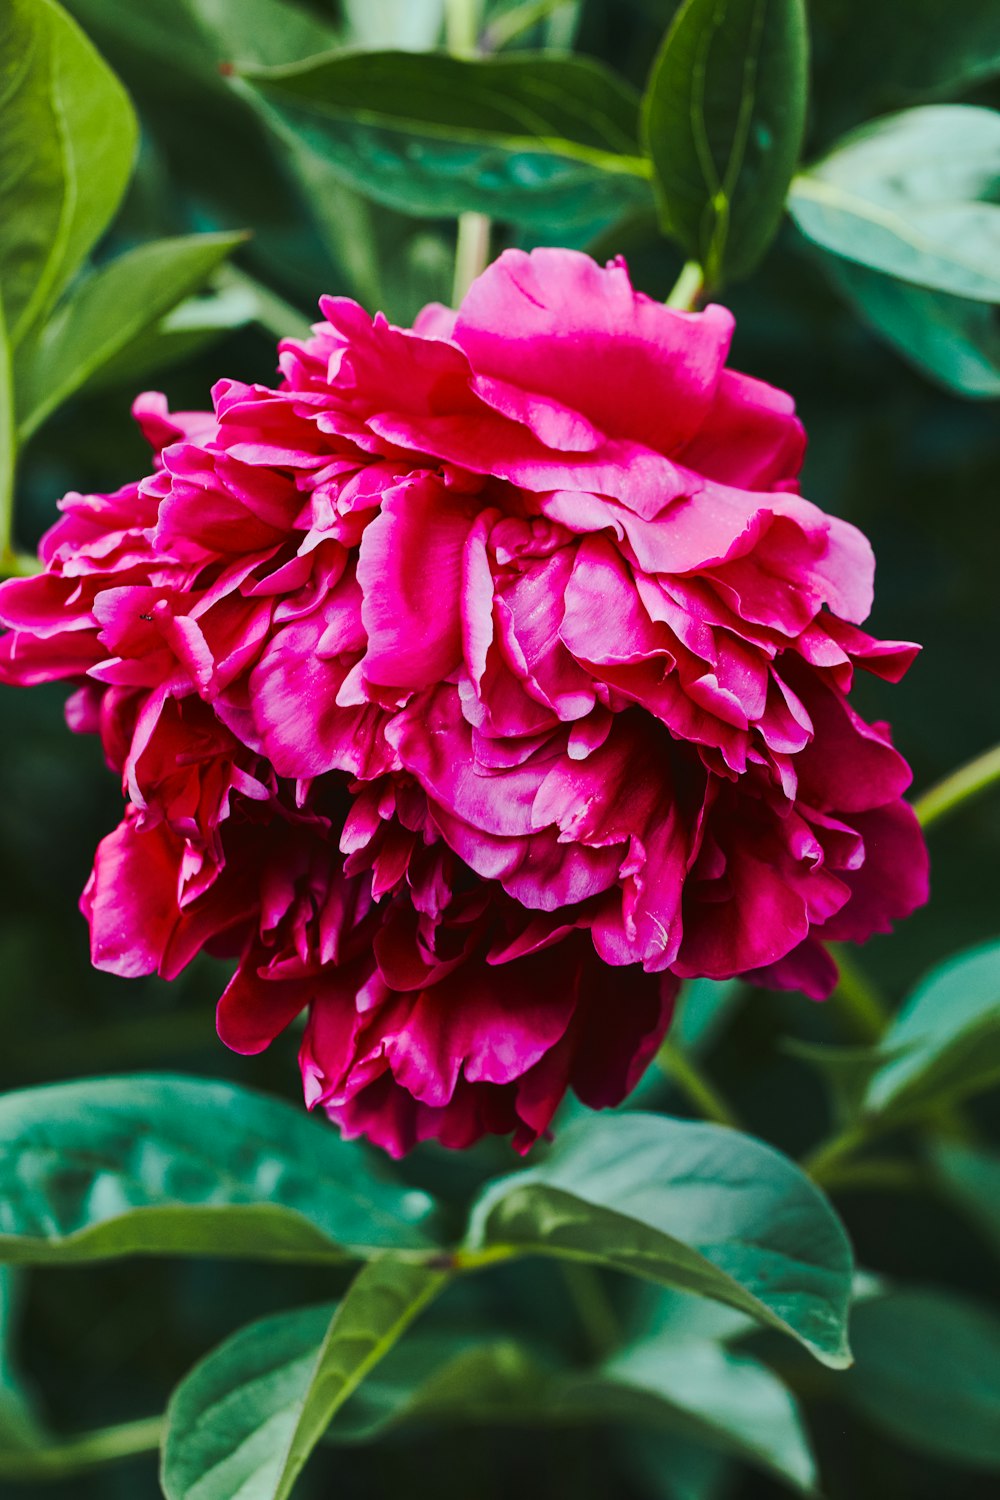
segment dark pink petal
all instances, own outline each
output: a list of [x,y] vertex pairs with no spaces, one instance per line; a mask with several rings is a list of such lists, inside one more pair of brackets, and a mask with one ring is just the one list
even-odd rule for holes
[[435,475],[421,474],[385,493],[379,516],[364,530],[356,572],[362,594],[361,615],[368,638],[363,674],[373,683],[402,687],[428,687],[450,674],[462,659],[462,587],[463,555],[474,513],[470,499],[449,491]]
[[587,256],[568,250],[540,249],[530,253],[506,250],[471,287],[462,304],[451,336],[466,352],[475,370],[550,397],[583,414],[612,437],[629,437],[667,454],[694,434],[710,409],[728,349],[732,328],[732,315],[716,305],[699,314],[677,312],[633,290],[623,261],[601,269]]
[[677,456],[685,465],[716,480],[750,490],[762,490],[789,484],[797,478],[805,451],[806,435],[795,415],[792,397],[760,381],[728,369],[721,374],[712,404],[699,431]]

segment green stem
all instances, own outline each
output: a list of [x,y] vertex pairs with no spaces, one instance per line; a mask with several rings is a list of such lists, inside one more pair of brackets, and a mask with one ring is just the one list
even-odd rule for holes
[[452,295],[452,305],[458,308],[472,283],[485,269],[489,259],[491,221],[486,215],[470,211],[459,215]]
[[705,289],[705,280],[703,268],[696,261],[689,261],[684,265],[673,288],[666,299],[666,305],[672,308],[689,311],[696,310],[699,299]]
[[860,1040],[868,1042],[879,1041],[889,1021],[888,1009],[878,990],[856,963],[849,951],[839,944],[830,944],[830,952],[838,965],[839,977],[833,1000],[840,1013],[849,1017],[855,1034]]
[[447,50],[455,56],[473,55],[477,52],[478,46],[482,7],[482,0],[446,0],[445,11],[445,38]]
[[702,1116],[717,1123],[736,1129],[742,1128],[735,1113],[697,1066],[689,1054],[683,1051],[668,1037],[661,1045],[656,1057],[657,1065],[685,1094]]
[[597,1361],[606,1358],[621,1341],[621,1331],[618,1319],[599,1272],[592,1266],[575,1262],[563,1262],[560,1269],[591,1352]]
[[[481,213],[469,211],[459,215],[452,292],[452,306],[459,307],[472,282],[482,273],[489,261],[491,220]],[[474,57],[479,53],[480,28],[482,17],[482,0],[446,0],[445,19],[445,38],[448,51],[455,57]]]
[[517,1246],[500,1244],[476,1249],[457,1249],[449,1258],[449,1268],[459,1272],[470,1272],[479,1270],[504,1261],[516,1258],[524,1252]]
[[17,453],[17,440],[11,348],[7,336],[2,301],[0,301],[0,569],[5,577],[19,572],[13,545],[15,468]]
[[833,1136],[804,1158],[802,1168],[817,1184],[824,1185],[836,1179],[838,1170],[843,1162],[867,1142],[868,1134],[864,1128],[855,1126]]
[[11,1480],[29,1480],[63,1477],[110,1462],[158,1450],[163,1431],[163,1419],[157,1416],[90,1432],[47,1447],[18,1450],[0,1450],[0,1477]]
[[950,774],[916,799],[912,806],[921,825],[925,829],[1000,781],[1000,745],[997,745]]
[[835,1162],[820,1170],[820,1179],[816,1178],[815,1167],[812,1173],[814,1180],[820,1180],[827,1191],[840,1191],[846,1189],[883,1189],[923,1191],[928,1187],[927,1174],[917,1164],[906,1160],[886,1157],[853,1162],[845,1160],[840,1166]]
[[41,564],[38,557],[12,550],[8,550],[0,563],[0,579],[14,577],[26,577],[31,576],[41,571]]

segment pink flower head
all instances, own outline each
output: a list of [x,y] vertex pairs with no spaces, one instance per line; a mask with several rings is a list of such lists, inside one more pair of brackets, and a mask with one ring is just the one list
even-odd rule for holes
[[72,727],[99,731],[131,804],[121,828],[103,843],[85,901],[97,963],[120,972],[174,972],[204,945],[233,954],[239,967],[219,1006],[220,1034],[239,1051],[258,1051],[302,1010],[309,1010],[301,1060],[308,1103],[397,1152],[426,1137],[463,1146],[485,1131],[511,1132],[522,1150],[544,1130],[568,1085],[592,1105],[620,1100],[662,1036],[678,979],[740,975],[825,996],[837,975],[824,943],[883,932],[927,897],[926,853],[904,793],[910,776],[884,725],[864,723],[848,701],[855,666],[895,682],[918,648],[874,639],[859,628],[871,607],[874,559],[862,533],[798,495],[804,437],[788,396],[725,367],[733,320],[723,308],[677,313],[634,291],[620,260],[603,269],[575,251],[507,252],[476,281],[457,313],[432,306],[406,331],[344,299],[325,298],[311,339],[283,343],[278,389],[219,382],[210,413],[169,414],[161,397],[144,396],[135,410],[158,455],[153,476],[112,496],[70,497],[42,549],[45,572],[0,589],[0,672],[6,681],[79,680],[69,711]]

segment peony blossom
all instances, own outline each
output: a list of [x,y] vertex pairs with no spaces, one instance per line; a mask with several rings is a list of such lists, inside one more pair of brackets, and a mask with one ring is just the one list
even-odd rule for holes
[[301,1060],[307,1102],[396,1153],[427,1137],[461,1147],[485,1132],[511,1133],[522,1150],[547,1129],[567,1086],[593,1106],[620,1101],[659,1044],[680,978],[741,976],[823,997],[837,977],[825,943],[883,932],[927,897],[925,845],[903,795],[911,777],[884,724],[866,724],[848,701],[856,666],[896,682],[918,648],[874,639],[860,628],[872,605],[873,557],[863,534],[797,493],[804,438],[789,397],[726,366],[733,319],[722,307],[679,313],[633,290],[621,260],[602,268],[575,251],[508,251],[474,283],[457,313],[431,306],[404,330],[344,299],[324,297],[312,338],[282,342],[278,388],[219,382],[210,413],[169,413],[162,396],[142,396],[134,410],[156,453],[154,474],[110,496],[69,495],[41,550],[44,572],[0,588],[0,673],[7,682],[77,681],[67,714],[74,729],[98,731],[130,803],[122,826],[102,844],[84,901],[96,964],[119,973],[174,973],[204,946],[237,960],[217,1018],[225,1042],[252,1053],[307,1010]]

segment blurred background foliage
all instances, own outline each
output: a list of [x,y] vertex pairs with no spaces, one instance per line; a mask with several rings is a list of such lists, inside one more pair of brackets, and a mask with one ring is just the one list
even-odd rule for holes
[[[139,164],[101,260],[163,235],[246,229],[253,235],[176,325],[175,363],[150,378],[176,408],[204,406],[215,378],[273,379],[275,331],[309,321],[321,291],[349,295],[406,323],[427,300],[450,300],[455,220],[406,216],[366,197],[314,153],[290,147],[264,120],[229,68],[290,62],[334,46],[430,48],[442,38],[443,4],[426,0],[64,0],[126,85],[142,122]],[[874,633],[923,642],[925,653],[900,687],[860,682],[861,712],[888,719],[922,789],[996,740],[1000,538],[996,407],[947,390],[870,327],[879,274],[824,259],[787,220],[759,271],[722,294],[737,316],[733,364],[793,392],[810,438],[803,493],[867,531],[879,561]],[[2,692],[0,836],[6,893],[0,911],[4,1036],[0,1081],[5,1089],[94,1073],[174,1068],[239,1081],[297,1099],[293,1037],[252,1061],[228,1055],[213,1033],[219,974],[201,960],[174,983],[118,980],[91,970],[77,901],[98,839],[116,823],[121,795],[94,742],[67,734],[60,691]],[[70,1430],[148,1415],[195,1359],[250,1317],[338,1293],[329,1272],[215,1263],[140,1262],[30,1274],[10,1283],[22,1363],[56,1428]],[[446,1442],[419,1431],[364,1448],[321,1449],[301,1482],[301,1496],[521,1496],[762,1500],[784,1492],[778,1482],[681,1439],[655,1439],[597,1425],[537,1430],[461,1427]],[[883,111],[940,99],[1000,104],[1000,7],[977,0],[811,0],[812,86],[805,143],[808,161],[846,130]],[[798,1156],[825,1132],[828,1108],[816,1073],[787,1043],[857,1041],[837,999],[821,1008],[796,995],[743,993],[708,1043],[710,1072],[751,1132]],[[889,1431],[834,1377],[760,1333],[750,1342],[805,1398],[828,1499],[976,1500],[996,1491],[976,1468],[916,1449],[906,1422]],[[870,943],[859,962],[894,1005],[932,963],[997,933],[1000,798],[994,795],[932,830],[933,900],[895,936]],[[132,363],[63,407],[26,445],[18,489],[19,544],[32,549],[66,489],[109,490],[147,468],[146,449],[127,411],[142,369]],[[933,1197],[855,1190],[837,1198],[863,1266],[906,1284],[995,1297],[995,1265],[984,1225]],[[484,35],[494,47],[576,49],[640,88],[674,7],[669,0],[595,0],[535,6],[504,0],[486,6]],[[643,210],[610,224],[498,226],[493,244],[560,241],[627,255],[636,286],[665,297],[683,262]],[[477,1312],[511,1333],[534,1331],[544,1308],[551,1336],[575,1355],[585,1352],[565,1283],[548,1262],[476,1280]],[[504,1146],[490,1143],[457,1162],[427,1148],[405,1165],[410,1178],[450,1195],[506,1165]],[[52,1497],[141,1500],[158,1494],[152,1457],[51,1485]],[[692,1112],[676,1087],[658,1077],[643,1085],[643,1106]],[[908,1370],[937,1346],[933,1308],[919,1306]],[[968,1107],[972,1130],[996,1130],[996,1099]],[[636,1316],[637,1291],[607,1280],[619,1317]],[[858,1321],[858,1351],[886,1349],[875,1322]],[[15,1500],[37,1491],[0,1479],[0,1493]],[[900,1373],[878,1367],[883,1395]]]

